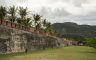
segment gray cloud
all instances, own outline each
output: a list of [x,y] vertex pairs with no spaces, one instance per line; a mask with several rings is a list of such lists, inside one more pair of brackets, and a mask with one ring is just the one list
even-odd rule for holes
[[81,5],[89,2],[89,0],[49,0],[50,3],[62,2],[66,2],[70,4],[71,3],[76,6],[79,7],[83,6]]
[[51,8],[43,7],[42,7],[39,13],[44,16],[51,18],[57,18],[55,17],[61,18],[65,16],[71,15],[71,14],[67,12],[64,8],[56,8],[52,10]]
[[54,15],[54,16],[58,17],[62,17],[66,16],[71,15],[71,14],[67,12],[64,8],[56,8],[53,13]]
[[[36,12],[43,16],[43,17],[49,19],[47,20],[53,23],[58,22],[75,22],[81,24],[85,24],[96,25],[96,3],[95,5],[96,1],[96,0],[40,0],[40,4],[41,4],[40,6],[36,4],[38,3],[35,1],[39,1],[37,0],[0,0],[0,5],[7,6],[14,5],[19,6],[23,6],[23,7],[27,6],[29,9],[33,11],[33,12],[30,13],[36,13]],[[55,7],[55,3],[59,3],[57,2],[61,2],[65,4],[65,5],[61,7],[62,3],[60,6],[60,8],[57,4]],[[44,2],[46,4],[41,3]],[[31,3],[34,2],[36,3]],[[91,5],[90,3],[91,1]]]
[[2,5],[3,6],[7,6],[8,7],[9,6],[16,5],[16,2],[11,0],[0,0],[0,7]]
[[82,4],[88,3],[88,0],[74,0],[73,3],[75,6],[80,7],[82,6]]
[[81,15],[77,16],[69,16],[67,17],[73,20],[75,20],[73,21],[79,24],[87,24],[92,25],[96,25],[96,15],[88,15],[84,16]]
[[62,23],[60,22],[74,22],[79,24],[83,24],[96,25],[96,15],[95,11],[90,13],[91,14],[85,15],[81,14],[83,15],[73,15],[68,12],[63,8],[55,8],[53,11],[51,8],[43,7],[41,8],[39,13],[46,18],[50,20],[48,21],[51,21],[53,23],[54,21],[54,23],[58,22]]
[[59,23],[68,22],[74,22],[79,24],[83,24],[96,25],[96,11],[92,12],[91,12],[87,15],[82,15],[84,14],[80,15],[73,15],[69,13],[63,8],[55,8],[53,11],[51,8],[43,7],[41,8],[39,13],[44,16],[44,17],[48,19],[48,21],[51,21],[52,23],[61,22]]
[[27,0],[16,0],[17,2],[21,2],[21,3],[29,1]]
[[[51,8],[43,7],[40,10],[39,14],[41,14],[44,18],[47,18],[48,21],[51,21],[52,23],[56,23],[56,22],[64,22],[64,21],[67,21],[67,20],[69,21],[71,21],[70,19],[68,20],[68,18],[66,18],[67,16],[72,15],[69,13],[64,8],[56,8],[52,10]],[[66,20],[65,20],[66,19]]]
[[7,2],[5,0],[1,1],[3,0],[0,0],[0,5],[5,6],[7,6]]

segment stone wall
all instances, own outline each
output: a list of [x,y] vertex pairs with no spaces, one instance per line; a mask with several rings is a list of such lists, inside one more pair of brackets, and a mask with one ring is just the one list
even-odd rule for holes
[[60,39],[62,38],[58,38],[53,36],[48,36],[40,34],[41,33],[30,32],[18,29],[12,28],[2,25],[0,25],[0,55],[2,53],[6,53],[4,54],[9,53],[24,52],[35,50],[40,49],[52,48],[57,47],[61,47],[75,45],[77,44],[77,42],[64,39],[65,38]]
[[7,27],[5,26],[0,25],[0,53],[8,53],[21,52],[25,52],[26,50],[29,51],[39,49],[45,49],[51,47],[52,48],[57,47],[57,39],[54,37],[41,35],[39,34],[29,32],[16,29]]

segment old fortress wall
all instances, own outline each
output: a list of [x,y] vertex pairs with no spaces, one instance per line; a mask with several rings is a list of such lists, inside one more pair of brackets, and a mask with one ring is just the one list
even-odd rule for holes
[[[65,40],[63,39],[62,39],[52,36],[45,34],[46,33],[35,32],[33,28],[29,28],[13,23],[12,23],[8,21],[3,20],[1,21],[0,19],[0,53],[8,53],[21,52],[30,51],[38,49],[54,48],[57,47],[64,46],[64,43],[66,45],[70,44]],[[65,43],[67,42],[67,44]],[[71,43],[70,45],[72,45]]]

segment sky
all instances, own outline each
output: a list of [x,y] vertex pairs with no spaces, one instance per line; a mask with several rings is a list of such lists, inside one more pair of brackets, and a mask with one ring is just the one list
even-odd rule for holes
[[45,18],[52,23],[59,23],[70,22],[74,22],[80,24],[81,24],[96,25],[96,0],[0,0],[0,5],[1,5],[9,7],[7,6],[14,6],[12,5],[26,7],[30,8],[27,10],[31,11],[30,14],[31,15],[35,13],[37,13],[43,16],[43,18]]

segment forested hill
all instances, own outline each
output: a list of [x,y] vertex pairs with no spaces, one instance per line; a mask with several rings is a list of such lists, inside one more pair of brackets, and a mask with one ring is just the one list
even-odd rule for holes
[[68,35],[75,36],[73,35],[78,36],[85,36],[92,37],[96,37],[96,26],[84,25],[79,25],[75,23],[69,22],[65,22],[67,23],[56,23],[52,24],[53,28],[59,33],[65,36],[66,35]]

